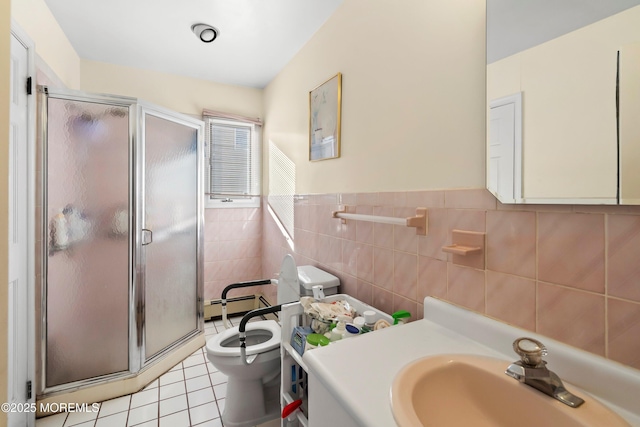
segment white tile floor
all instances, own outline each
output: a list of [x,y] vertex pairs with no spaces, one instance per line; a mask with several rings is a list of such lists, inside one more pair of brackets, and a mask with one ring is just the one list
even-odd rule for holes
[[[139,392],[100,403],[99,411],[91,412],[62,413],[38,419],[36,423],[36,427],[201,427],[223,427],[220,416],[224,408],[226,393],[227,377],[207,361],[204,346]],[[205,322],[205,332],[207,340],[224,328],[221,321]],[[265,427],[281,426],[278,419],[260,426]],[[239,322],[240,317],[230,319],[233,324]]]

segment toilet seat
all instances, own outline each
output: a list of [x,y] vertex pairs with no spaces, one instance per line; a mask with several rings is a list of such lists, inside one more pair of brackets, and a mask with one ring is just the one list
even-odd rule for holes
[[[251,355],[265,352],[279,347],[281,342],[281,329],[279,324],[273,320],[260,321],[247,323],[246,328],[246,332],[257,330],[263,330],[271,333],[271,338],[261,344],[247,345],[246,350],[246,355]],[[206,349],[207,353],[214,356],[229,357],[240,357],[240,347],[224,347],[220,344],[228,339],[239,335],[238,326],[235,326],[216,335],[206,343]]]

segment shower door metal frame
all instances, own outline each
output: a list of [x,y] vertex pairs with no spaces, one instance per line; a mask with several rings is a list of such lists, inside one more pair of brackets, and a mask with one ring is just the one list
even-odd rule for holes
[[[139,158],[135,160],[137,165],[136,188],[137,192],[136,203],[136,222],[140,225],[139,231],[136,235],[138,247],[140,251],[136,268],[139,272],[139,282],[136,305],[138,318],[135,344],[139,351],[137,358],[131,352],[130,366],[135,366],[139,369],[146,367],[161,359],[169,352],[197,335],[204,330],[204,301],[203,297],[204,287],[204,271],[203,267],[204,251],[203,239],[204,227],[204,122],[200,120],[138,99],[137,111],[136,150]],[[197,263],[196,312],[197,318],[196,329],[149,358],[146,358],[146,332],[145,309],[146,273],[144,268],[146,256],[146,252],[142,242],[142,230],[145,226],[145,211],[144,202],[146,198],[145,171],[145,114],[150,115],[196,129],[197,133],[197,204],[196,209]]]
[[[204,164],[204,122],[132,97],[92,93],[38,86],[37,90],[40,104],[38,121],[40,126],[41,146],[40,166],[42,171],[39,183],[41,190],[40,200],[41,204],[40,221],[42,242],[40,246],[41,268],[41,277],[39,285],[41,290],[40,313],[39,361],[40,373],[36,395],[41,398],[118,380],[134,377],[175,349],[204,331],[203,278],[204,184],[203,170]],[[129,109],[129,198],[130,226],[128,240],[130,254],[128,272],[129,305],[128,309],[129,349],[129,366],[128,370],[85,379],[46,388],[47,356],[47,285],[49,237],[49,230],[47,212],[47,198],[48,102],[49,97],[73,101],[88,102],[125,107]],[[196,292],[197,316],[196,329],[164,349],[149,359],[145,361],[144,342],[144,271],[142,240],[144,182],[143,111],[170,120],[198,129],[197,154],[197,288]]]
[[[129,198],[129,209],[131,213],[134,207],[135,197],[134,187],[135,141],[136,99],[128,97],[94,94],[63,89],[55,89],[44,86],[38,86],[38,94],[41,98],[40,107],[40,114],[42,138],[41,191],[42,195],[41,212],[42,241],[41,248],[42,271],[41,284],[41,314],[40,361],[41,373],[37,395],[41,397],[48,396],[73,389],[82,388],[117,379],[132,376],[131,365],[128,370],[49,387],[46,386],[47,360],[47,289],[49,245],[48,192],[47,180],[48,170],[48,98],[52,98],[83,102],[89,102],[124,107],[128,108],[129,116]],[[135,260],[138,256],[135,246],[135,233],[130,232],[138,228],[135,217],[130,216],[131,220],[128,242],[130,257],[128,278],[129,300],[129,355],[131,351],[131,325],[135,318],[135,313],[132,309],[137,285],[135,266]]]

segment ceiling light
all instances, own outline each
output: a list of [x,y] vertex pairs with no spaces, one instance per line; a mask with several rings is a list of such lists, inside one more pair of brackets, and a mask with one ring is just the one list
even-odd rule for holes
[[199,23],[201,24],[196,24],[191,27],[192,30],[201,41],[207,43],[213,42],[218,36],[219,32],[215,27],[205,24]]

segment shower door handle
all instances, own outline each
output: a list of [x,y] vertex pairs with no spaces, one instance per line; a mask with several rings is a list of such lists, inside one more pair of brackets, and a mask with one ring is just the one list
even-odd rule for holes
[[148,245],[149,244],[153,242],[153,233],[151,230],[147,229],[142,229],[142,246]]

